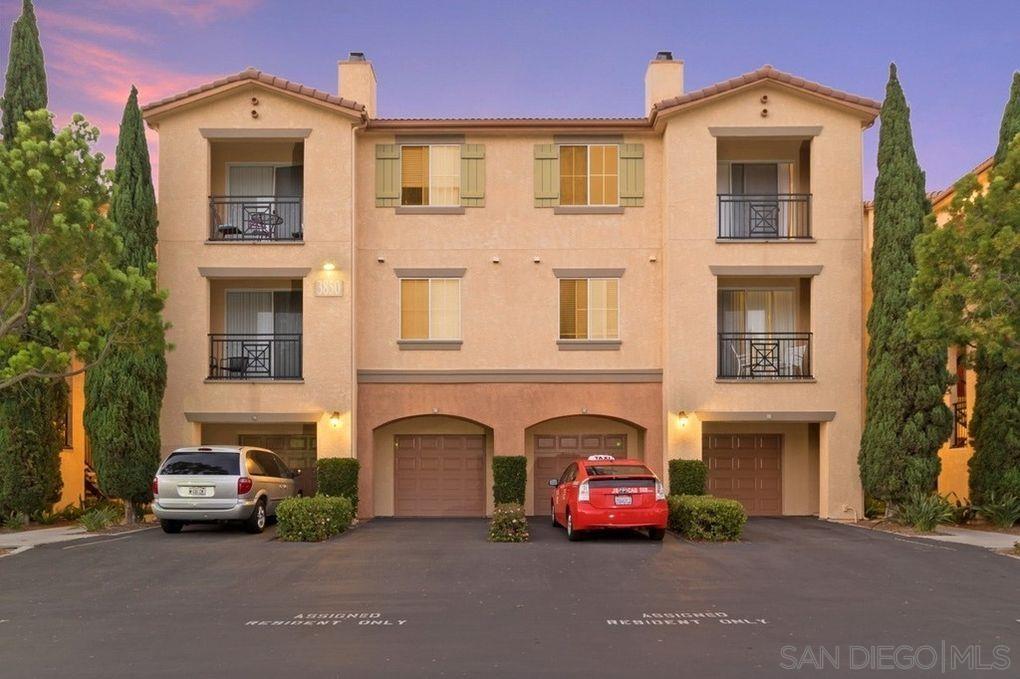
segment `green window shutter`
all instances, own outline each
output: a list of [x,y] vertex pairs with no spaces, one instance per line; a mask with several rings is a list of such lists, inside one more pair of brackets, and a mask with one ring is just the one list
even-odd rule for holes
[[460,205],[466,207],[484,207],[485,177],[485,147],[481,144],[462,144],[460,148],[461,161],[460,194]]
[[376,163],[375,179],[376,187],[376,207],[400,206],[400,146],[395,144],[376,144]]
[[542,144],[534,146],[534,177],[535,207],[556,207],[559,203],[559,166],[558,147],[554,144]]
[[621,144],[619,148],[619,200],[621,206],[630,207],[638,207],[644,205],[644,144]]

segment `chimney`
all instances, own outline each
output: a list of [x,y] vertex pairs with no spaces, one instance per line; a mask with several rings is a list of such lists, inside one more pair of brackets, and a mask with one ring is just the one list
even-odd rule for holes
[[347,59],[338,62],[338,90],[339,96],[365,105],[368,117],[376,117],[376,99],[377,81],[371,62],[367,60],[363,52],[357,52],[351,51]]
[[646,115],[650,114],[654,104],[683,94],[683,83],[684,61],[675,59],[671,51],[659,51],[654,59],[648,65],[645,76],[645,107]]

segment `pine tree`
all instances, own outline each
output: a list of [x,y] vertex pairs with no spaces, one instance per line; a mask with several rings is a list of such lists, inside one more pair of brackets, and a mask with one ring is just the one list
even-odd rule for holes
[[31,0],[24,0],[22,16],[12,26],[9,57],[4,94],[0,102],[0,106],[3,110],[0,132],[8,145],[13,139],[18,122],[22,121],[26,112],[46,108],[47,104],[47,84],[42,50],[33,6]]
[[[1020,370],[1007,364],[1003,357],[984,350],[979,346],[976,353],[975,368],[977,379],[975,399],[969,430],[975,452],[968,463],[971,501],[982,503],[990,492],[1020,494]],[[999,141],[994,158],[996,168],[1002,167],[1011,143],[1020,132],[1020,72],[1014,72],[1009,99],[1004,110],[1000,127]]]
[[[85,390],[86,394],[85,426],[89,436],[100,487],[105,494],[125,501],[125,520],[131,522],[134,518],[134,504],[151,501],[150,484],[158,464],[160,450],[159,417],[166,381],[166,365],[163,346],[146,348],[123,347],[113,350],[103,362],[86,372]],[[110,214],[124,243],[120,266],[133,267],[149,273],[155,283],[156,240],[156,206],[143,121],[137,101],[137,91],[133,86],[123,114],[117,148],[113,197]]]
[[867,407],[858,463],[864,488],[869,495],[896,504],[919,492],[929,492],[935,487],[940,467],[937,451],[950,432],[953,418],[942,397],[951,377],[945,368],[946,352],[919,345],[911,336],[906,322],[910,306],[909,287],[915,272],[914,240],[922,231],[930,206],[926,197],[924,175],[918,164],[912,140],[909,110],[893,63],[880,116],[881,122],[878,153],[878,171],[874,195],[874,244],[872,256],[873,302],[867,320],[869,339],[866,401]]
[[[12,513],[36,516],[58,500],[62,485],[59,454],[63,444],[57,423],[63,419],[67,406],[67,384],[62,380],[30,379],[0,399],[0,511],[5,515]],[[46,108],[48,99],[43,57],[33,6],[30,0],[24,0],[22,16],[13,24],[4,93],[0,99],[2,109],[2,127],[0,131],[6,144],[13,143],[18,123],[24,120],[26,112]],[[47,334],[37,325],[30,324],[24,331],[44,341]],[[43,299],[48,291],[38,290],[37,299]]]

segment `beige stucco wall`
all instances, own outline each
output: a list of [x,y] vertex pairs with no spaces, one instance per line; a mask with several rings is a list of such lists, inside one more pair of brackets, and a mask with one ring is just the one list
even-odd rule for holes
[[[820,517],[847,518],[843,504],[861,509],[862,497],[856,462],[860,434],[861,320],[861,120],[857,115],[773,84],[765,83],[671,117],[664,132],[664,180],[669,189],[664,200],[665,329],[664,334],[665,406],[670,412],[731,411],[764,413],[775,411],[836,411],[835,419],[820,426]],[[716,382],[716,278],[709,269],[710,265],[750,266],[791,265],[822,266],[822,272],[809,283],[814,382],[737,384]],[[709,126],[756,127],[821,125],[822,131],[811,140],[810,161],[813,242],[716,244],[716,154],[719,141],[709,133]],[[668,457],[700,457],[701,427],[695,414],[685,429],[672,422],[666,434]],[[760,96],[768,94],[768,117],[762,118]]]
[[[626,208],[623,215],[555,215],[552,208],[534,208],[533,194],[534,145],[553,143],[553,135],[467,136],[466,142],[485,144],[486,164],[485,208],[467,208],[462,215],[397,214],[393,207],[375,207],[374,180],[375,144],[394,142],[394,136],[363,134],[358,139],[358,174],[366,179],[358,187],[358,364],[360,368],[421,369],[461,369],[525,367],[534,369],[625,368],[661,368],[661,265],[648,259],[660,255],[660,205],[661,156],[657,139],[651,136],[626,140],[645,143],[646,206]],[[463,346],[459,351],[400,351],[397,345],[399,325],[399,283],[393,269],[404,267],[466,267],[461,285]],[[560,351],[558,345],[558,283],[552,268],[625,268],[620,284],[620,351]]]
[[[160,141],[159,204],[160,214],[159,237],[160,284],[169,290],[165,316],[172,325],[167,338],[176,348],[168,354],[168,383],[161,420],[164,454],[178,446],[199,443],[201,427],[187,420],[185,413],[317,413],[317,433],[320,456],[345,456],[353,454],[353,308],[351,302],[353,232],[352,225],[354,180],[351,171],[353,147],[352,118],[255,85],[232,90],[156,120]],[[200,134],[202,128],[241,130],[313,130],[303,141],[304,187],[304,242],[275,244],[208,243],[208,198],[213,186],[212,142]],[[253,267],[266,269],[251,279],[273,277],[272,268],[310,268],[303,282],[303,383],[206,383],[208,360],[208,333],[214,331],[214,290],[242,285],[238,280],[211,281],[200,274],[199,267]],[[315,297],[314,280],[319,277],[335,278],[344,282],[344,297]],[[216,142],[217,160],[244,160],[244,144]],[[281,151],[260,138],[252,145],[252,160],[262,160]],[[328,423],[329,413],[340,411],[344,425],[334,430]],[[252,118],[251,96],[259,98],[258,118]],[[335,272],[321,270],[326,261],[336,264]]]

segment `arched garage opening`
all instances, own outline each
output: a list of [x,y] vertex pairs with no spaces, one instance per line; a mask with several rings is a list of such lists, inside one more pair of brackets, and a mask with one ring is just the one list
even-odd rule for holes
[[491,486],[492,429],[484,424],[455,416],[431,414],[401,418],[376,427],[373,431],[373,493],[374,515],[405,517],[480,517],[487,513],[487,488]]
[[644,460],[646,430],[631,422],[619,418],[597,415],[571,415],[546,420],[529,426],[526,430],[525,444],[528,461],[528,476],[530,480],[526,495],[526,507],[532,507],[531,514],[540,515],[548,513],[552,492],[549,481],[560,477],[565,468],[576,459],[596,454],[608,454],[618,458]]

